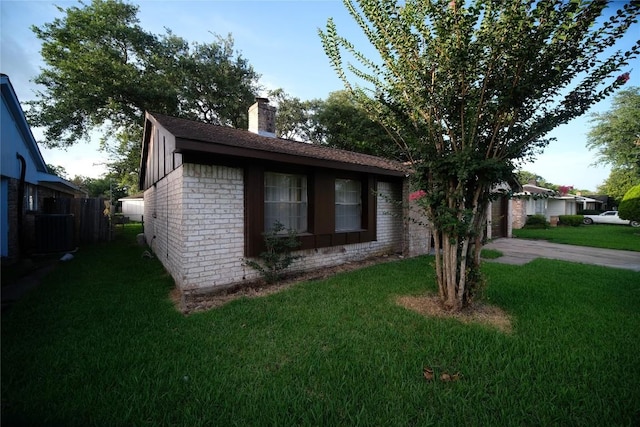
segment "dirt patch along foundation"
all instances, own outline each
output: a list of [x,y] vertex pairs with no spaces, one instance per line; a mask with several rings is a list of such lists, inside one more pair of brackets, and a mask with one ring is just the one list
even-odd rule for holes
[[395,254],[388,254],[368,258],[363,260],[347,262],[339,265],[291,275],[274,284],[268,284],[263,281],[258,281],[206,291],[173,289],[170,296],[177,309],[185,314],[204,311],[222,306],[239,298],[250,298],[267,296],[287,289],[301,282],[326,279],[339,273],[352,271],[378,264],[402,260],[403,256]]

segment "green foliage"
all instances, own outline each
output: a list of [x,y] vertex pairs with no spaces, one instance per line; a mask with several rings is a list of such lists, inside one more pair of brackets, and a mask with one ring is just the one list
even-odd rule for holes
[[48,173],[55,175],[64,179],[68,179],[68,175],[66,169],[62,166],[50,165],[52,164],[46,164]]
[[104,179],[109,181],[112,186],[125,190],[125,196],[134,194],[138,191],[139,181],[139,174],[141,153],[142,127],[136,126],[128,126],[120,130],[115,136],[115,140],[110,140],[105,137],[101,139],[101,150],[108,154],[109,159],[107,163],[107,173]]
[[500,251],[492,249],[482,249],[481,252],[481,257],[484,259],[496,259],[502,257],[504,254]]
[[640,222],[640,185],[637,185],[629,190],[625,195],[621,203],[620,203],[618,215],[622,219]]
[[44,91],[38,92],[36,100],[29,103],[31,107],[27,113],[33,126],[46,126],[46,142],[50,147],[71,145],[88,136],[88,131],[96,125],[112,122],[116,129],[124,122],[141,124],[142,113],[146,108],[161,111],[176,110],[177,97],[169,83],[151,64],[152,58],[160,55],[158,39],[141,28],[138,23],[136,6],[113,0],[96,0],[82,7],[58,8],[65,15],[39,28],[34,26],[32,30],[42,42],[41,56],[46,65],[34,81],[45,87]]
[[616,93],[613,97],[611,110],[604,113],[596,113],[592,115],[592,121],[596,125],[589,131],[587,147],[591,150],[597,150],[598,163],[609,164],[615,168],[632,169],[640,180],[640,87],[630,87]]
[[601,194],[605,194],[614,199],[619,204],[622,200],[627,191],[628,191],[633,187],[640,184],[640,176],[634,168],[616,168],[614,167],[605,181],[602,185],[598,187],[598,192]]
[[182,43],[177,59],[167,60],[167,55],[172,49],[166,49],[164,68],[168,73],[174,73],[175,84],[178,90],[179,108],[171,113],[178,116],[209,123],[243,129],[248,127],[248,109],[254,102],[260,87],[257,81],[259,77],[247,60],[234,50],[234,40],[230,34],[226,38],[216,35],[216,41],[209,43],[194,43],[190,45],[181,39],[169,34],[172,38]]
[[316,129],[313,117],[318,105],[323,102],[319,100],[303,101],[296,97],[293,97],[280,88],[268,92],[269,99],[277,105],[276,126],[277,136],[282,138],[302,141],[306,142],[310,141],[314,141]]
[[[82,247],[71,262],[58,264],[40,285],[2,315],[1,389],[3,426],[272,426],[346,426],[460,426],[462,418],[468,426],[539,425],[636,426],[640,397],[637,385],[640,380],[640,297],[638,272],[541,259],[522,266],[487,263],[482,268],[492,285],[487,290],[487,301],[507,312],[515,329],[510,335],[487,326],[421,315],[394,303],[399,294],[420,296],[436,290],[429,266],[434,258],[406,259],[300,284],[279,293],[257,298],[243,298],[212,310],[185,316],[173,307],[169,295],[174,284],[158,260],[141,258],[142,249],[134,243],[140,228],[127,225],[114,243]],[[460,382],[424,381],[424,366],[437,367],[437,372],[462,373]]]
[[559,224],[562,225],[577,227],[582,225],[584,217],[583,215],[560,215],[559,218]]
[[285,270],[291,266],[293,262],[303,257],[299,255],[293,255],[291,252],[300,246],[300,242],[298,238],[295,230],[289,229],[284,236],[285,226],[276,220],[271,230],[263,234],[264,238],[265,250],[259,256],[259,260],[247,259],[244,260],[245,264],[258,271],[267,283],[276,283],[283,277]]
[[518,170],[516,173],[517,180],[521,185],[532,184],[536,186],[553,190],[557,190],[559,186],[546,181],[544,178],[534,173],[522,170]]
[[532,229],[528,228],[514,229],[513,232],[514,237],[520,238],[541,239],[556,243],[601,248],[635,251],[640,252],[640,241],[637,228],[615,225],[600,224],[596,227],[556,227]]
[[588,140],[587,147],[591,150],[597,150],[598,164],[610,164],[612,168],[611,173],[603,185],[599,188],[600,192],[608,195],[620,203],[626,192],[632,187],[640,184],[640,87],[631,87],[620,91],[614,96],[611,110],[604,113],[597,113],[592,115],[594,126],[588,134]]
[[345,86],[375,121],[379,122],[412,162],[416,187],[426,191],[426,214],[435,230],[436,258],[440,295],[446,296],[446,305],[455,308],[465,304],[468,292],[479,268],[479,258],[475,250],[482,238],[491,189],[498,183],[508,181],[517,161],[533,157],[550,142],[546,135],[555,127],[583,114],[595,103],[605,98],[627,80],[615,75],[640,51],[640,40],[628,52],[607,50],[631,27],[640,12],[640,4],[627,3],[609,19],[600,19],[607,2],[507,2],[439,0],[433,1],[345,0],[345,5],[380,57],[366,58],[351,42],[340,36],[333,20],[329,20],[325,31],[320,34],[325,52]]
[[111,157],[110,172],[125,187],[137,181],[140,144],[144,111],[152,111],[216,124],[245,128],[247,124],[247,110],[258,92],[257,75],[247,61],[234,51],[232,37],[223,38],[218,35],[213,43],[190,43],[168,31],[163,35],[152,34],[141,28],[137,17],[138,7],[119,0],[95,0],[66,8],[57,7],[63,16],[32,30],[42,42],[41,56],[45,65],[34,81],[44,87],[29,104],[27,115],[31,125],[45,127],[44,143],[49,147],[66,147],[88,138],[91,130],[99,129],[104,135],[102,146]]
[[116,201],[120,198],[130,195],[129,188],[120,186],[115,178],[108,175],[100,178],[96,178],[77,176],[70,180],[79,187],[87,192],[89,197],[99,197]]
[[403,153],[381,125],[371,119],[365,109],[361,107],[348,91],[337,91],[329,94],[328,98],[320,104],[314,118],[319,136],[320,142],[336,148],[390,158],[403,159]]
[[546,219],[544,215],[537,214],[535,215],[528,215],[527,220],[525,224],[525,228],[537,229],[542,228],[549,228],[550,224]]
[[347,91],[339,91],[330,93],[326,100],[320,100],[302,101],[298,98],[290,96],[281,89],[277,89],[268,92],[268,97],[278,106],[278,113],[276,117],[276,126],[279,137],[327,145],[335,148],[392,158],[402,159],[402,153],[385,131],[378,123],[372,120],[364,109],[359,107]]

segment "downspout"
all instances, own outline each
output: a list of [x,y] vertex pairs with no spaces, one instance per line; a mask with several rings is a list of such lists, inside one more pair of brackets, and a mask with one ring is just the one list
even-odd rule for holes
[[17,211],[18,245],[18,259],[22,258],[24,247],[23,215],[24,199],[25,182],[26,168],[26,162],[23,156],[16,152],[16,156],[21,165],[20,178],[18,186],[18,200],[16,205]]

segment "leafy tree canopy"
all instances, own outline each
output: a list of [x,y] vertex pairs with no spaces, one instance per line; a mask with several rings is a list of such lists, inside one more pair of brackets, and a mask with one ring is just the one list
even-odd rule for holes
[[594,126],[588,134],[587,147],[591,150],[597,150],[598,163],[611,165],[616,169],[623,169],[634,172],[640,180],[640,87],[632,87],[619,91],[614,95],[611,109],[604,113],[592,114]]
[[340,35],[332,19],[320,36],[326,53],[345,86],[374,119],[382,125],[413,162],[416,186],[426,192],[422,202],[435,234],[436,272],[440,295],[446,307],[457,310],[467,304],[482,280],[479,269],[480,252],[492,187],[511,176],[514,163],[534,156],[550,142],[546,134],[557,126],[585,113],[590,106],[609,95],[626,82],[628,75],[617,76],[620,69],[640,51],[640,40],[627,52],[610,50],[635,21],[640,9],[638,3],[627,3],[607,20],[602,17],[608,3],[552,0],[517,2],[438,0],[431,1],[415,0],[344,0],[345,6],[378,53],[376,58],[367,57],[351,42]]
[[330,93],[327,99],[320,104],[314,117],[317,131],[320,142],[336,148],[392,158],[402,159],[403,153],[396,145],[394,141],[380,124],[372,120],[365,109],[358,105],[349,91],[338,91]]
[[92,130],[98,129],[105,135],[100,146],[110,155],[109,174],[124,186],[132,188],[139,165],[143,115],[146,110],[227,126],[246,128],[248,107],[252,104],[259,90],[258,75],[244,58],[234,50],[232,37],[215,36],[215,41],[210,43],[190,43],[169,31],[162,35],[153,34],[141,28],[137,17],[138,7],[119,0],[94,0],[89,4],[58,9],[63,16],[32,30],[42,42],[41,53],[45,66],[34,81],[44,87],[29,104],[27,115],[32,125],[45,128],[44,146],[53,147],[66,147],[88,138]]
[[286,93],[282,88],[268,91],[268,97],[278,108],[276,116],[276,126],[277,136],[282,138],[308,142],[315,140],[315,128],[313,119],[315,110],[322,101],[316,100],[303,101]]
[[99,197],[116,201],[120,198],[125,197],[129,194],[128,188],[119,186],[116,178],[108,174],[99,178],[95,178],[80,176],[75,176],[71,181],[80,188],[86,191],[89,197]]
[[611,172],[603,184],[598,187],[598,193],[608,195],[620,203],[626,192],[631,188],[637,185],[640,185],[640,176],[638,176],[634,168],[612,168]]
[[246,110],[253,101],[258,88],[257,82],[258,76],[244,58],[234,53],[231,35],[225,39],[218,36],[216,42],[205,44],[191,44],[170,32],[160,36],[148,32],[141,28],[137,17],[138,7],[116,0],[94,0],[89,4],[80,7],[58,8],[64,15],[50,23],[31,28],[42,42],[41,54],[46,66],[34,81],[44,87],[30,104],[29,117],[33,125],[47,128],[44,144],[50,147],[69,146],[88,136],[89,131],[97,126],[106,125],[117,131],[133,126],[141,126],[143,111],[148,110],[230,126],[246,126]]
[[55,175],[64,179],[68,179],[68,174],[66,170],[63,166],[47,164],[46,165],[48,173]]

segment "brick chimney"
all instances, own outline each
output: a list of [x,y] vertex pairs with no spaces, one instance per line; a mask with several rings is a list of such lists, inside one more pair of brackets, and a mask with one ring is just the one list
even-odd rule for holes
[[263,136],[276,137],[276,130],[275,121],[276,107],[269,105],[269,100],[266,98],[256,98],[256,102],[248,109],[248,118],[249,122],[248,127],[249,131]]

